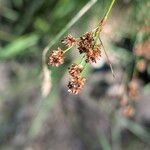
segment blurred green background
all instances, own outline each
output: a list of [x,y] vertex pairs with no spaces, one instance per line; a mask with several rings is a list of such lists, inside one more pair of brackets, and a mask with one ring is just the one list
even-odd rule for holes
[[[92,30],[96,27],[97,23],[103,16],[111,1],[112,0],[12,0],[0,0],[0,150],[101,150],[122,150],[150,150],[150,56],[150,0],[117,0],[112,10],[101,36],[115,71],[116,77],[114,80],[104,54],[99,64],[87,67],[84,74],[87,78],[87,82],[83,91],[77,96],[68,94],[66,86],[68,79],[67,68],[73,62],[80,62],[80,58],[76,49],[67,54],[65,64],[58,68],[45,68],[46,64],[42,65],[42,53],[45,47],[49,44],[50,48],[55,50],[58,46],[62,47],[60,42],[63,37],[62,33],[66,36],[69,32],[76,37],[79,37],[86,32]],[[123,101],[127,94],[128,103],[135,112],[133,116],[127,115],[130,113],[121,113],[124,108]],[[67,24],[73,22],[72,27],[65,32]],[[83,16],[76,19],[76,15],[81,14],[80,10],[85,11]],[[86,11],[84,6],[88,4],[89,8]],[[136,100],[132,100],[132,95],[136,96]]]

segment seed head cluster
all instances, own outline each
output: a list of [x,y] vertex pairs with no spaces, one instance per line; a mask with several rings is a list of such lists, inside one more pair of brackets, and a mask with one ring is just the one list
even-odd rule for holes
[[69,69],[69,74],[71,78],[68,84],[68,88],[69,88],[68,92],[70,93],[77,94],[83,89],[86,79],[86,78],[81,76],[81,73],[83,69],[83,66],[79,64],[72,64],[70,68]]
[[121,112],[124,117],[133,117],[135,113],[135,109],[134,106],[135,102],[139,99],[139,83],[137,79],[135,78],[133,78],[127,85],[127,89],[126,87],[123,95],[122,95],[120,100]]
[[88,53],[89,49],[91,49],[93,46],[94,39],[92,34],[93,33],[89,32],[85,34],[81,37],[80,38],[80,39],[78,43],[78,47],[80,54],[84,53]]
[[127,106],[126,105],[123,109],[122,107],[122,114],[126,117],[133,117],[135,113],[135,109],[130,105]]
[[78,47],[80,54],[85,53],[86,58],[85,62],[86,60],[86,63],[96,63],[98,59],[99,61],[101,54],[101,46],[100,44],[96,44],[92,33],[90,32],[89,32],[85,34],[81,37],[80,38],[78,45]]
[[89,63],[96,63],[97,60],[100,59],[101,55],[101,49],[100,51],[101,47],[100,45],[96,45],[93,49],[89,49],[88,53],[86,55],[86,62]]
[[68,88],[69,88],[68,92],[70,93],[77,94],[83,89],[86,79],[87,78],[79,76],[77,77],[71,78],[71,79],[68,84]]
[[50,55],[49,57],[49,61],[48,64],[54,66],[58,67],[59,66],[63,64],[64,62],[64,54],[63,49],[62,51],[59,47],[58,50],[53,50]]
[[84,66],[76,64],[72,64],[70,68],[69,66],[69,73],[71,77],[76,77],[80,76],[81,71],[82,73],[83,67]]
[[[64,63],[64,54],[74,46],[77,46],[79,53],[85,55],[83,56],[84,60],[84,63],[90,63],[88,64],[95,63],[100,59],[101,55],[101,45],[97,42],[97,38],[95,36],[95,32],[88,32],[86,33],[78,39],[74,38],[73,36],[69,34],[68,36],[64,37],[62,41],[61,41],[67,48],[64,50],[60,49],[52,51],[49,57],[48,65],[49,63],[49,65],[58,67]],[[70,79],[70,80],[68,84],[69,92],[69,93],[78,94],[83,88],[85,84],[86,80],[86,78],[81,76],[81,74],[84,68],[82,65],[83,64],[72,64],[69,68],[68,73],[69,71]]]
[[61,42],[68,47],[70,47],[74,45],[74,43],[75,45],[77,41],[76,40],[70,33],[68,36],[64,37],[64,38]]

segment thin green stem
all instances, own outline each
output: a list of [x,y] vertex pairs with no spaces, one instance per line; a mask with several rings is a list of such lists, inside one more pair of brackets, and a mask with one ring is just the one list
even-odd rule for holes
[[83,67],[83,69],[81,73],[82,74],[85,68],[87,63],[86,64],[84,57],[85,59],[85,55],[84,55],[81,60],[79,64],[80,65],[84,66]]
[[65,53],[69,51],[74,45],[71,46],[67,48],[67,49],[63,51]]
[[112,0],[103,18],[100,24],[98,24],[98,26],[95,31],[95,40],[93,48],[95,46],[97,42],[101,31],[102,31],[103,23],[106,22],[106,21],[111,10],[116,0]]
[[84,61],[85,55],[84,55],[81,60],[79,64],[82,65]]
[[103,18],[105,20],[107,20],[109,14],[116,0],[112,0],[109,6],[109,7],[106,12]]

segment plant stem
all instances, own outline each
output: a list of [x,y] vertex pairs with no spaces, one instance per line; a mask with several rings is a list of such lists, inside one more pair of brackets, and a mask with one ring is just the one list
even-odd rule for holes
[[102,28],[107,19],[112,8],[116,0],[112,0],[106,12],[105,13],[104,17],[103,18],[97,28],[95,32],[96,38],[96,42],[97,42],[99,35],[102,30]]
[[100,37],[99,36],[99,40],[103,48],[105,54],[110,67],[113,77],[115,78],[115,75],[112,64],[108,56],[102,41]]
[[73,45],[69,47],[65,50],[64,49],[64,53],[68,52],[73,46]]
[[98,23],[98,27],[96,29],[94,34],[95,38],[94,45],[93,46],[94,48],[99,38],[100,34],[100,33],[102,30],[102,28],[107,19],[110,12],[116,0],[112,0],[109,6],[109,7],[105,13],[105,14],[102,19],[100,23],[99,25]]
[[83,69],[81,73],[82,74],[85,68],[87,63],[85,63],[85,58],[84,60],[85,56],[86,55],[84,55],[81,60],[79,64],[80,65],[84,66],[83,67]]
[[79,64],[82,65],[83,65],[84,60],[85,56],[86,55],[84,55],[81,60]]
[[109,14],[116,0],[112,0],[107,11],[106,12],[103,18],[103,20],[107,20]]

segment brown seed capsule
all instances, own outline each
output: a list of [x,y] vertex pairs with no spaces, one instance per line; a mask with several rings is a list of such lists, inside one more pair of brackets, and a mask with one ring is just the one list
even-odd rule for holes
[[139,86],[137,80],[133,79],[132,80],[128,85],[128,94],[130,98],[130,99],[134,100],[138,100],[137,99],[139,95],[138,92],[139,94]]
[[150,40],[145,41],[143,44],[137,44],[134,49],[135,54],[138,56],[142,56],[148,60],[150,60]]
[[81,65],[76,64],[72,64],[70,68],[69,69],[69,73],[72,77],[76,77],[79,76],[83,69],[83,66]]
[[89,49],[88,53],[86,55],[86,62],[89,63],[96,63],[96,61],[100,59],[101,55],[101,49],[100,51],[101,47],[100,45],[96,45],[94,49]]
[[139,72],[144,72],[146,70],[147,64],[145,60],[143,59],[141,60],[139,60],[136,65],[137,68]]
[[135,109],[131,106],[130,105],[123,108],[122,109],[122,114],[126,117],[133,117],[135,113]]
[[52,51],[52,52],[49,57],[49,61],[48,64],[54,66],[58,67],[59,66],[64,63],[64,53],[59,47],[58,50],[56,50]]
[[76,44],[76,40],[73,36],[69,34],[69,35],[64,38],[61,42],[67,46],[70,47],[75,44]]
[[85,34],[81,37],[80,38],[79,42],[78,43],[78,47],[80,54],[82,53],[86,53],[90,50],[89,49],[93,47],[93,43],[94,39],[92,34],[93,33],[89,32]]
[[67,91],[70,93],[77,94],[82,90],[86,80],[86,78],[82,77],[74,77],[76,78],[72,78],[70,82],[69,80],[68,86],[69,90]]

